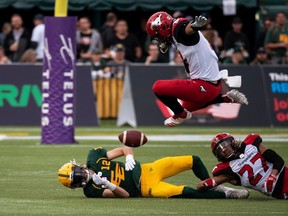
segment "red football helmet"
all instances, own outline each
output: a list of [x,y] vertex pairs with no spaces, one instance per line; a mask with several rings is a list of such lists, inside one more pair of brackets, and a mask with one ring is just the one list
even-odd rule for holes
[[[218,160],[222,162],[229,161],[233,159],[237,156],[237,151],[239,147],[238,141],[231,135],[228,133],[219,133],[212,139],[211,146],[212,151],[215,156]],[[233,150],[232,152],[228,153],[229,154],[224,153],[224,149],[228,147],[229,146],[231,146]]]
[[156,42],[162,52],[166,52],[171,44],[169,40],[172,34],[172,29],[173,17],[168,14],[168,13],[161,11],[160,12],[154,13],[148,20],[146,24],[146,30],[149,35],[151,38],[151,40]]

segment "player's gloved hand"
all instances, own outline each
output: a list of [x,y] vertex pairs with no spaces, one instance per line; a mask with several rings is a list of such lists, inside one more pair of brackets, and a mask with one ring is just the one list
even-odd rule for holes
[[207,179],[202,181],[198,183],[198,185],[196,187],[197,190],[202,191],[206,191],[217,186],[217,184],[213,178],[209,178]]
[[135,164],[134,156],[132,154],[128,154],[127,156],[126,154],[126,158],[125,169],[126,171],[133,170],[135,166],[136,162]]
[[276,184],[276,179],[277,179],[276,175],[272,174],[270,174],[268,178],[266,180],[264,184],[264,189],[266,193],[271,193],[273,189],[275,184]]
[[191,23],[191,27],[194,28],[192,27],[197,28],[199,28],[205,25],[206,25],[207,21],[207,20],[208,19],[203,16],[195,16],[194,22]]
[[108,180],[104,178],[103,178],[98,174],[94,173],[92,176],[93,181],[98,185],[105,185],[106,184]]
[[209,178],[203,181],[203,188],[201,189],[205,190],[208,190],[217,186],[217,184],[213,178]]
[[116,189],[116,185],[112,183],[108,180],[105,178],[103,178],[99,175],[95,173],[92,176],[92,178],[95,183],[95,184],[99,185],[103,185],[106,188],[112,190],[110,191],[114,191]]

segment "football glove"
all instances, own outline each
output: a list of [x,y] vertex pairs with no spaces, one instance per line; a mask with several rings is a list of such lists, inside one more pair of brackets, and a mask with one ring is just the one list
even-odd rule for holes
[[271,193],[276,183],[276,179],[277,179],[276,175],[272,174],[270,174],[268,178],[266,180],[264,184],[264,189],[266,193]]
[[129,171],[134,169],[136,162],[135,164],[134,156],[132,154],[128,154],[127,156],[126,154],[126,158],[125,169],[127,171]]
[[197,16],[195,16],[194,22],[191,23],[191,27],[194,28],[200,28],[204,26],[204,24],[205,26],[207,22],[207,18],[204,18],[206,17],[200,15],[199,17]]
[[116,189],[116,185],[112,183],[105,178],[101,177],[101,176],[95,173],[92,176],[92,178],[96,185],[102,185],[106,188],[112,190],[110,191],[114,191]]
[[206,191],[207,190],[213,188],[217,186],[217,184],[213,178],[209,178],[205,180],[204,179],[203,185]]

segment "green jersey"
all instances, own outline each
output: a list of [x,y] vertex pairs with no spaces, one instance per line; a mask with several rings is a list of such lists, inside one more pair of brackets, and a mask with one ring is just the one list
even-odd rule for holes
[[[86,164],[88,169],[93,170],[96,174],[102,173],[101,177],[107,178],[110,182],[116,185],[121,187],[127,191],[131,197],[140,197],[140,183],[141,167],[139,162],[135,161],[136,165],[132,171],[125,171],[125,164],[121,162],[110,160],[107,159],[107,150],[100,147],[99,148],[95,148],[89,151]],[[103,186],[96,185],[92,179],[84,186],[83,190],[86,197],[91,197],[98,198],[102,197],[102,195],[105,189]]]
[[[287,24],[282,28],[281,28],[277,25],[271,28],[267,33],[265,39],[265,45],[269,43],[288,43],[288,26]],[[278,56],[284,57],[287,50],[285,47],[279,47],[281,48],[276,48],[271,51],[270,54]]]

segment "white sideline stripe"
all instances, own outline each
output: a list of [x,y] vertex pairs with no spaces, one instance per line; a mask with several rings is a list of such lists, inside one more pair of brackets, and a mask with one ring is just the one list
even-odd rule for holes
[[[210,142],[215,135],[210,134],[212,135],[154,135],[148,136],[147,135],[148,141],[208,141]],[[42,138],[39,136],[12,136],[0,134],[0,141],[3,140],[39,140]],[[78,140],[103,140],[118,141],[118,140],[117,136],[76,136],[75,139]],[[278,135],[280,136],[274,135],[264,135],[262,136],[261,136],[265,142],[287,142],[288,144],[288,136]],[[236,138],[241,140],[245,139],[246,136],[237,136]]]

